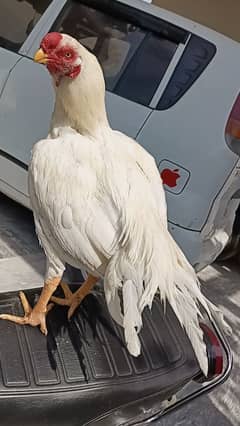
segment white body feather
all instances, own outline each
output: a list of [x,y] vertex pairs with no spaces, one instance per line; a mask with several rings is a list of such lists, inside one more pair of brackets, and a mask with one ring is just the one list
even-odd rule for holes
[[[113,318],[124,327],[125,340],[130,353],[136,356],[140,354],[140,342],[138,333],[142,325],[141,315],[147,305],[151,307],[154,296],[158,290],[163,303],[169,302],[179,321],[186,331],[202,370],[207,375],[208,363],[202,330],[199,326],[200,310],[201,305],[209,312],[207,301],[200,291],[198,279],[193,269],[167,230],[167,211],[164,191],[160,176],[154,160],[141,146],[123,134],[111,129],[107,120],[104,97],[104,82],[101,69],[95,57],[69,36],[64,35],[64,43],[72,43],[79,52],[83,65],[80,76],[74,80],[64,78],[56,90],[56,100],[52,123],[52,131],[48,138],[37,143],[34,147],[29,172],[29,189],[38,237],[45,251],[47,259],[46,279],[62,275],[66,263],[86,270],[93,275],[104,278],[104,287],[107,305]],[[120,298],[118,290],[122,290],[122,305]]]
[[[67,128],[55,129],[55,137],[38,142],[34,148],[29,173],[29,187],[37,232],[48,259],[47,278],[62,274],[66,262],[78,268],[83,268],[94,275],[104,278],[105,295],[109,310],[114,319],[124,327],[126,341],[129,351],[135,356],[140,353],[140,344],[137,334],[141,327],[141,314],[146,305],[151,306],[155,293],[159,290],[162,301],[168,300],[181,324],[185,329],[192,343],[202,370],[207,374],[207,364],[206,349],[198,322],[200,315],[198,304],[202,303],[206,308],[206,302],[200,291],[195,273],[168,232],[166,222],[166,205],[161,180],[153,158],[136,143],[120,133],[106,128],[103,139],[96,141]],[[119,293],[123,287],[123,312],[121,311]]]

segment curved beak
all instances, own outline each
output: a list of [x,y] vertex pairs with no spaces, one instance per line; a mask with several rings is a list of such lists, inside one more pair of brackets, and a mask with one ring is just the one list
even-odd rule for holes
[[46,53],[44,53],[44,52],[41,48],[35,53],[34,57],[34,61],[41,64],[47,64],[48,60],[48,57]]

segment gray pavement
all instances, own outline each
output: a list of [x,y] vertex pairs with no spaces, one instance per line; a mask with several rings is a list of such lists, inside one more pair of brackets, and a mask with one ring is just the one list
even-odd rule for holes
[[[203,290],[208,297],[221,308],[233,330],[230,342],[234,357],[234,368],[231,376],[226,383],[207,396],[202,397],[174,413],[163,418],[158,425],[165,426],[240,426],[240,362],[239,358],[240,350],[240,268],[236,262],[228,262],[221,264],[215,264],[202,271],[200,276],[203,286]],[[43,279],[45,261],[34,232],[32,213],[0,194],[0,292],[30,287],[37,287]]]

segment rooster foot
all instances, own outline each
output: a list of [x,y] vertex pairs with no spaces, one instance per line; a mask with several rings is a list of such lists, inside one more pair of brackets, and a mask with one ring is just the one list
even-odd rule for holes
[[69,320],[70,320],[77,307],[81,304],[82,300],[90,293],[93,287],[99,279],[90,275],[89,275],[87,279],[75,293],[72,292],[67,284],[63,282],[60,284],[64,293],[65,298],[61,298],[53,296],[51,297],[51,301],[62,306],[69,306],[69,308],[67,316]]
[[32,308],[29,303],[24,293],[25,292],[20,291],[19,296],[20,297],[24,312],[24,316],[22,317],[9,314],[2,314],[0,315],[0,319],[7,320],[16,323],[16,324],[25,325],[27,324],[33,326],[40,326],[40,328],[41,332],[45,335],[47,335],[46,319],[47,313],[51,310],[54,305],[55,304],[51,303],[47,306],[47,308],[45,312],[39,311],[36,307]]

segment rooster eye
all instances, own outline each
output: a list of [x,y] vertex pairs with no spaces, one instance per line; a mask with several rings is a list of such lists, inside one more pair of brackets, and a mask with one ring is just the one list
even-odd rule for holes
[[66,52],[65,55],[65,57],[70,58],[72,56],[70,52]]

